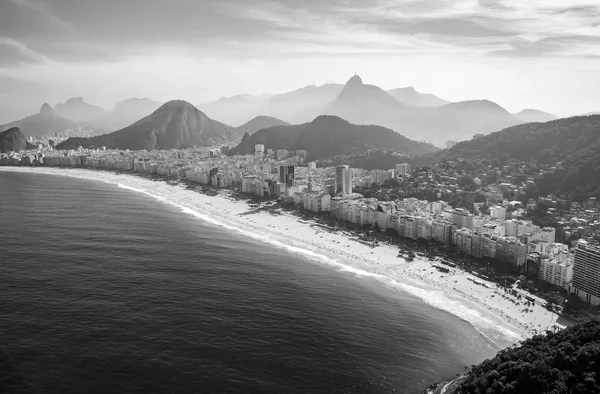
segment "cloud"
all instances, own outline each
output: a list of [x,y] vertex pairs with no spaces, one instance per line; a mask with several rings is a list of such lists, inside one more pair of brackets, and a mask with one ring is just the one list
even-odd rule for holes
[[[559,37],[599,37],[600,11],[591,1],[575,0],[561,6],[554,0],[408,0],[400,2],[393,0],[159,0],[6,0],[0,6],[0,36],[9,37],[37,53],[59,62],[113,62],[141,56],[153,56],[159,53],[196,56],[217,56],[262,59],[293,53],[363,53],[396,54],[420,52],[441,53],[471,51],[477,55],[532,57],[593,55],[600,52],[597,42],[584,38],[561,43]],[[584,46],[575,52],[569,45]],[[368,45],[375,46],[371,51],[363,49]]]
[[42,55],[32,50],[23,44],[11,38],[0,36],[0,67],[17,67],[25,64],[46,62],[49,60]]

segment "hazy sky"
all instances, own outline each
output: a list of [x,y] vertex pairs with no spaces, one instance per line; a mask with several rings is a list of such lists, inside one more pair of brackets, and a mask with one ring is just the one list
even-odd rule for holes
[[310,84],[343,83],[356,72],[366,82],[387,89],[409,86],[453,101],[486,98],[494,101],[511,111],[535,107],[563,116],[600,110],[600,1],[578,0],[148,0],[0,0],[0,123],[36,112],[45,100],[53,105],[74,96],[83,96],[86,101],[111,110],[115,102],[131,97],[146,97],[161,101],[180,98],[196,104],[241,93],[280,93]]

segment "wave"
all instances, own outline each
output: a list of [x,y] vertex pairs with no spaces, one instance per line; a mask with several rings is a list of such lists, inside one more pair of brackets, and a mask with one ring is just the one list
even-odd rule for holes
[[398,289],[418,298],[430,306],[451,314],[470,324],[490,343],[498,347],[495,341],[485,334],[478,328],[490,329],[498,332],[510,341],[520,340],[523,336],[516,332],[498,325],[497,321],[490,320],[477,310],[469,307],[467,303],[452,299],[445,294],[443,290],[425,289],[408,284],[402,283],[388,276],[367,271],[348,264],[344,264],[345,260],[338,260],[311,248],[305,244],[301,244],[295,240],[288,239],[282,241],[272,234],[262,234],[254,230],[248,230],[240,227],[240,223],[230,224],[223,217],[218,219],[211,214],[202,213],[161,196],[156,195],[145,190],[118,183],[118,187],[150,196],[161,202],[167,203],[178,208],[184,213],[191,215],[204,221],[238,233],[251,238],[308,258],[314,261],[334,267],[339,271],[351,273],[359,277],[366,277],[371,278],[391,287]]

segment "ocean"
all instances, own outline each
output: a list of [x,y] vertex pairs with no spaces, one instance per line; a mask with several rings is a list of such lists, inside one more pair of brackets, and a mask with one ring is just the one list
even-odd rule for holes
[[143,194],[103,182],[40,174],[0,172],[0,366],[10,369],[28,393],[420,393],[430,383],[452,377],[467,366],[493,356],[499,349],[473,326],[451,314],[428,305],[416,297],[368,277],[330,267],[299,252],[276,247],[214,225]]

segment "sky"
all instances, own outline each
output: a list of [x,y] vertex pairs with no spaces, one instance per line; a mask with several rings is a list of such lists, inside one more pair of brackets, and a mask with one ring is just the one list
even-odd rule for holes
[[537,108],[563,117],[600,110],[600,2],[580,0],[101,0],[0,0],[0,124],[38,112],[44,101],[54,105],[71,97],[84,97],[85,101],[111,110],[116,102],[133,97],[145,97],[160,101],[183,98],[194,105],[238,94],[282,93],[312,84],[344,83],[357,72],[366,83],[388,89],[411,86],[422,92],[433,93],[447,100],[490,99],[513,113],[525,108]]

